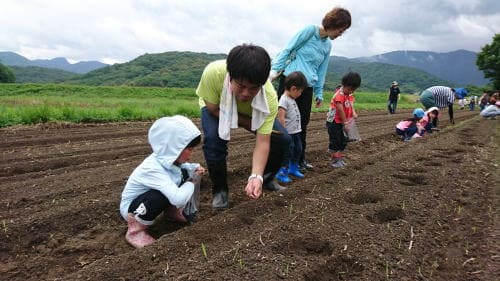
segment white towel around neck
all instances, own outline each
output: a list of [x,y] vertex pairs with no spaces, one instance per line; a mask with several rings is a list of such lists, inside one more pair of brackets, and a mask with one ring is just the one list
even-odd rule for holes
[[[229,74],[226,74],[222,91],[219,107],[219,125],[218,129],[219,137],[228,141],[230,140],[230,129],[238,128],[238,115],[236,99],[231,91]],[[265,94],[264,86],[262,86],[260,90],[251,102],[252,112],[251,130],[255,131],[264,124],[265,119],[270,113]]]

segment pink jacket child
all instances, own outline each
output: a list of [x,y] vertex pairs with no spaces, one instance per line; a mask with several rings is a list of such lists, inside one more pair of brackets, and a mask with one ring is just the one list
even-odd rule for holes
[[405,119],[399,122],[396,126],[396,134],[400,135],[403,141],[409,141],[413,138],[417,138],[421,136],[425,130],[425,129],[420,122],[423,117],[424,117],[425,113],[422,108],[418,108],[413,111],[413,117],[411,118]]
[[436,130],[436,128],[434,124],[434,120],[440,115],[440,112],[438,107],[432,107],[427,110],[422,118],[419,123],[425,130],[422,134],[422,135],[426,133],[432,133],[432,130]]

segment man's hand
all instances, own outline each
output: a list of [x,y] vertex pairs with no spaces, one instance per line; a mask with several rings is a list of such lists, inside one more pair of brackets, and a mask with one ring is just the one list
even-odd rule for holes
[[262,194],[262,184],[263,184],[261,180],[255,177],[256,178],[251,178],[249,179],[246,187],[245,186],[245,191],[246,195],[252,199],[258,199]]
[[453,124],[455,124],[455,122],[453,118],[451,120],[450,118],[450,123]]

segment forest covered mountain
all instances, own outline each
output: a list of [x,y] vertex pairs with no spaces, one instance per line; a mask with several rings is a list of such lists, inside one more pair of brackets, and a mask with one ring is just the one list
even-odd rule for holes
[[[31,82],[44,83],[63,83],[93,85],[105,85],[109,86],[118,85],[170,87],[182,87],[195,88],[205,66],[212,61],[225,58],[226,54],[213,54],[189,52],[166,52],[157,54],[144,54],[129,62],[102,67],[81,75],[70,75],[66,72],[56,76],[53,69],[46,75],[36,74],[45,70],[41,68],[30,68],[18,67],[14,68],[18,83]],[[449,77],[457,80],[459,76],[450,76],[450,73],[456,73],[463,77],[471,77],[470,70],[477,70],[477,66],[471,61],[468,51],[450,52],[454,55],[436,57],[436,53],[428,52],[410,52],[403,53],[393,52],[372,57],[358,58],[352,59],[334,56],[330,58],[330,64],[325,86],[326,90],[333,90],[340,82],[341,76],[349,70],[360,72],[362,79],[362,89],[374,91],[386,91],[393,80],[399,81],[401,92],[411,93],[420,91],[432,85],[464,86],[471,85],[484,85],[486,80],[475,80],[483,83],[476,84],[463,82],[457,83],[429,73],[417,68],[416,66],[426,66],[430,69],[439,69],[438,65],[430,66],[435,64],[428,61],[438,61],[446,70],[451,65],[455,65],[455,70],[446,72]],[[412,67],[404,66],[413,60]],[[462,53],[469,58],[458,58]],[[420,58],[421,62],[414,62]],[[434,60],[429,58],[434,55]],[[448,57],[449,61],[443,58]],[[457,62],[461,62],[460,67]]]
[[176,52],[177,51],[157,54],[147,54],[140,56],[129,62],[120,64],[116,64],[95,70],[81,76],[75,79],[68,80],[66,83],[90,85],[99,85],[114,86],[118,85],[139,86],[178,87],[187,87],[192,88],[196,87],[203,70],[206,65],[212,61],[225,58],[225,54],[212,54],[189,52]]
[[[117,64],[99,69],[65,82],[69,83],[91,85],[119,85],[142,86],[178,87],[185,87],[196,88],[204,67],[211,61],[225,58],[225,54],[212,54],[185,52],[167,52],[159,54],[147,54],[127,63]],[[405,92],[416,92],[431,85],[449,85],[450,82],[443,80],[417,69],[394,65],[379,63],[363,63],[340,57],[331,57],[329,71],[327,75],[325,89],[332,90],[338,85],[343,74],[350,70],[359,72],[362,77],[362,88],[368,90],[386,90],[394,79],[401,83],[401,90]]]
[[60,83],[65,81],[79,76],[79,74],[54,68],[46,68],[34,66],[23,66],[25,67],[17,66],[8,66],[13,72],[16,79],[16,83]]

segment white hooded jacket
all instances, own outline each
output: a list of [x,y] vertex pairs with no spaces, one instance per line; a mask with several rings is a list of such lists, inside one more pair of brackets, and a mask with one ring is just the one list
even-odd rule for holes
[[184,163],[180,167],[173,164],[181,153],[192,140],[201,135],[199,129],[194,125],[192,121],[185,117],[177,115],[172,117],[163,117],[154,122],[149,130],[148,139],[153,151],[133,172],[129,178],[122,193],[120,207],[120,212],[123,218],[127,221],[128,210],[130,203],[140,195],[152,189],[159,190],[162,194],[166,196],[170,203],[178,208],[183,207],[190,199],[194,190],[194,183],[188,180],[180,186],[182,179],[181,167],[188,170],[190,178],[200,164]]

